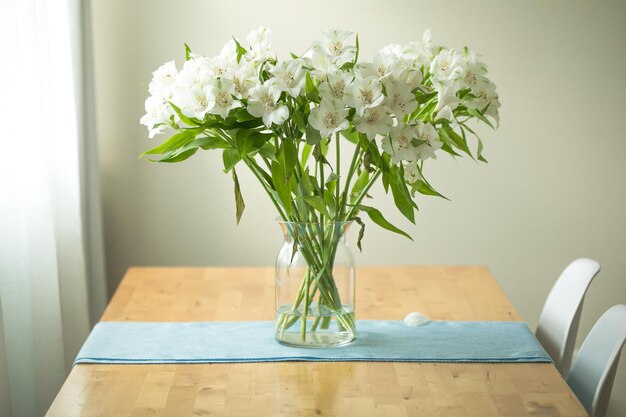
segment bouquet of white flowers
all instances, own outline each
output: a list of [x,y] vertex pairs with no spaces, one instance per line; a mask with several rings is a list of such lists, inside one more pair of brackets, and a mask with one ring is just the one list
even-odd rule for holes
[[[293,257],[298,252],[306,261],[307,271],[290,310],[302,315],[301,335],[328,327],[328,320],[318,318],[307,328],[306,318],[314,306],[328,310],[341,331],[354,334],[354,317],[340,299],[332,273],[340,232],[334,225],[355,221],[361,225],[358,243],[360,249],[364,226],[359,216],[364,211],[376,225],[405,236],[409,235],[387,221],[378,209],[364,203],[370,189],[379,178],[401,213],[413,223],[417,206],[413,199],[416,193],[442,196],[424,177],[424,163],[443,151],[454,156],[465,154],[484,162],[482,142],[469,123],[472,118],[493,127],[499,123],[498,110],[500,106],[494,83],[487,78],[487,68],[470,48],[458,50],[432,45],[430,31],[425,32],[421,42],[387,45],[368,62],[359,61],[359,35],[339,30],[329,30],[302,55],[291,54],[290,59],[278,59],[271,48],[270,29],[261,28],[248,34],[246,47],[238,39],[229,40],[217,56],[207,57],[193,53],[186,44],[186,60],[179,71],[172,60],[154,71],[141,123],[148,127],[150,137],[165,133],[171,135],[165,142],[143,154],[156,162],[181,162],[200,150],[221,150],[225,172],[231,172],[234,183],[237,223],[245,209],[235,168],[242,164],[248,167],[260,183],[275,206],[293,241]],[[341,171],[341,142],[354,144],[354,150],[348,170]],[[280,313],[277,319],[278,336],[297,323],[297,316]],[[477,145],[471,150],[467,140],[472,135]]]

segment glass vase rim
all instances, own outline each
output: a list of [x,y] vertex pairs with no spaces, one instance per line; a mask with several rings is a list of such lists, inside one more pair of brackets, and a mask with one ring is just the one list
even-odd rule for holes
[[326,222],[302,221],[297,221],[285,220],[280,218],[276,218],[275,221],[280,225],[317,225],[330,226],[349,225],[355,222],[353,220],[335,221]]

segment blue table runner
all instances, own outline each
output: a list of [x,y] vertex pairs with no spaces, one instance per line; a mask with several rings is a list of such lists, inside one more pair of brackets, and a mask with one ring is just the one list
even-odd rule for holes
[[535,362],[553,362],[524,322],[480,322],[434,321],[422,326],[414,327],[407,326],[401,321],[362,320],[357,322],[357,340],[351,344],[340,348],[322,349],[292,348],[277,343],[274,338],[274,323],[267,321],[245,322],[101,322],[96,325],[75,360],[75,364],[92,363],[114,364],[119,363],[216,363],[298,361],[380,361],[403,362],[492,362],[496,363]]

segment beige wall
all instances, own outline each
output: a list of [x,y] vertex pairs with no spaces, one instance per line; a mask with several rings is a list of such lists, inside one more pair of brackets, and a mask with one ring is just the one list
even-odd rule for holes
[[[487,165],[443,157],[427,167],[431,179],[453,202],[421,197],[417,226],[407,225],[396,212],[390,199],[376,191],[377,204],[391,220],[406,227],[416,237],[413,243],[368,225],[364,253],[356,258],[362,264],[487,264],[522,315],[531,325],[535,325],[544,299],[561,269],[576,256],[598,258],[604,269],[589,291],[580,334],[584,336],[601,313],[613,304],[626,303],[626,138],[624,132],[626,51],[626,2],[583,2],[383,1],[247,2],[94,0],[93,13],[98,129],[104,208],[108,273],[112,290],[128,265],[272,265],[281,238],[272,208],[249,173],[240,173],[247,209],[240,227],[235,227],[231,179],[221,173],[220,155],[204,153],[180,165],[153,165],[137,159],[139,153],[154,144],[139,123],[151,71],[167,60],[183,58],[183,41],[200,53],[215,54],[232,33],[244,37],[248,30],[263,24],[272,28],[275,47],[283,57],[290,51],[300,51],[328,27],[359,31],[363,57],[369,57],[384,44],[418,39],[425,28],[432,27],[436,42],[459,47],[467,44],[483,54],[502,99],[502,127],[496,132],[485,131]],[[623,360],[614,392],[626,390],[626,364]],[[612,416],[626,416],[626,401],[614,399]]]

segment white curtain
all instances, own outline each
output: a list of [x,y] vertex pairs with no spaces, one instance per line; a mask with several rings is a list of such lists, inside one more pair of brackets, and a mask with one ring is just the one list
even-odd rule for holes
[[106,298],[100,216],[99,190],[97,185],[91,81],[90,46],[87,3],[74,0],[0,0],[0,417],[42,417],[71,369],[72,362],[94,322],[102,312]]

